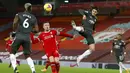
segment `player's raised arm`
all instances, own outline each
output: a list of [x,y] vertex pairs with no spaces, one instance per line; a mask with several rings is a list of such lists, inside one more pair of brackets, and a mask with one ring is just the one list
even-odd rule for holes
[[73,35],[68,34],[63,32],[58,32],[57,30],[57,35],[67,37],[73,38]]
[[122,39],[122,46],[123,46],[125,51],[124,54],[125,56],[126,54],[126,48],[127,50],[126,45],[130,42],[124,41]]
[[110,53],[111,51],[111,55],[114,51],[114,41],[113,39],[112,46]]
[[18,23],[19,19],[18,14],[16,14],[13,22],[13,31],[15,31],[18,25]]
[[35,44],[41,41],[40,40],[38,37],[36,38],[35,38],[33,33],[30,33],[30,36],[32,44]]
[[90,13],[86,10],[80,9],[78,10],[81,15],[84,15]]

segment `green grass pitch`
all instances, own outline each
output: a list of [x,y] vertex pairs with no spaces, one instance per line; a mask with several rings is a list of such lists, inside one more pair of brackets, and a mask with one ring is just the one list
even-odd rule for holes
[[[61,67],[60,72],[61,73],[119,73],[119,70],[103,69],[96,69],[84,68],[72,67],[74,68],[70,67]],[[0,62],[0,73],[13,73],[13,72],[12,68],[8,68],[8,64],[1,64]],[[31,71],[28,65],[23,64],[20,66],[18,66],[18,68],[20,72],[21,73],[31,73]],[[44,67],[40,65],[36,65],[35,67],[36,69],[36,73],[43,73],[43,72],[39,71]],[[46,73],[51,73],[51,69],[49,67],[47,71],[48,72],[44,72]],[[127,73],[125,71],[122,73]]]

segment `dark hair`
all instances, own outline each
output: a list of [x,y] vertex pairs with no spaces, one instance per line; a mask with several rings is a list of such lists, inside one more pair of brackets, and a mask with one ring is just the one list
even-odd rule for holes
[[123,34],[117,34],[122,37]]
[[93,6],[92,8],[91,6],[91,12],[93,9],[97,10],[97,13],[99,11],[98,7]]

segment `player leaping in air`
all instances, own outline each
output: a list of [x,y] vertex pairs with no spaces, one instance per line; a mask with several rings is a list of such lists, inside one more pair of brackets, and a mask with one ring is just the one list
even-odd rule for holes
[[76,26],[75,22],[73,21],[72,20],[71,24],[73,28],[74,29],[78,31],[80,35],[82,35],[85,39],[86,37],[86,39],[88,42],[89,49],[84,52],[84,53],[79,56],[78,55],[77,62],[77,66],[78,66],[80,61],[85,57],[89,56],[95,49],[95,42],[93,37],[92,34],[95,29],[95,25],[97,21],[97,17],[96,16],[98,13],[98,11],[96,7],[94,7],[90,10],[92,11],[90,11],[79,9],[80,14],[82,14],[83,15],[82,20],[82,26]]
[[32,34],[32,37],[35,39],[32,41],[39,42],[39,41],[43,42],[43,47],[46,55],[48,59],[51,64],[52,73],[59,73],[60,66],[59,61],[59,55],[56,39],[56,35],[69,37],[72,38],[74,37],[71,35],[56,31],[57,30],[50,30],[50,23],[48,22],[45,23],[43,23],[43,26],[44,32],[41,32],[37,38],[34,38]]

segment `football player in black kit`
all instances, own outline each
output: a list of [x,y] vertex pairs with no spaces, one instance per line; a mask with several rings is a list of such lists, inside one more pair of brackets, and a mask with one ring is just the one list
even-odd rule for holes
[[122,62],[124,61],[124,56],[125,52],[123,51],[127,48],[124,47],[129,43],[126,41],[122,40],[122,34],[118,34],[113,41],[112,46],[111,54],[113,52],[116,58],[116,60],[119,66],[119,69],[120,73],[122,73],[122,70],[125,69],[127,73],[129,73],[128,69],[124,66]]
[[15,34],[15,39],[13,43],[12,44],[11,48],[12,48],[10,56],[10,58],[14,72],[15,73],[19,73],[19,72],[16,65],[16,59],[15,55],[21,45],[23,48],[23,52],[27,61],[27,62],[31,69],[32,73],[36,73],[33,61],[30,56],[31,52],[31,48],[30,37],[30,33],[32,30],[33,28],[34,30],[34,31],[38,32],[38,26],[36,17],[32,14],[31,13],[32,9],[32,5],[29,3],[25,3],[24,8],[26,9],[24,10],[26,11],[17,13],[14,19],[13,24],[13,32],[14,30],[13,34]]
[[92,35],[93,31],[95,31],[95,25],[97,21],[97,17],[96,16],[98,13],[98,9],[95,7],[93,7],[90,11],[79,9],[79,13],[83,16],[82,19],[82,26],[76,26],[76,25],[74,21],[71,21],[71,24],[73,28],[74,29],[79,32],[79,34],[83,36],[85,39],[86,37],[86,39],[88,42],[89,49],[84,52],[84,53],[79,56],[78,55],[77,62],[77,66],[79,66],[79,62],[85,57],[86,57],[92,53],[95,49],[95,43],[94,39]]

